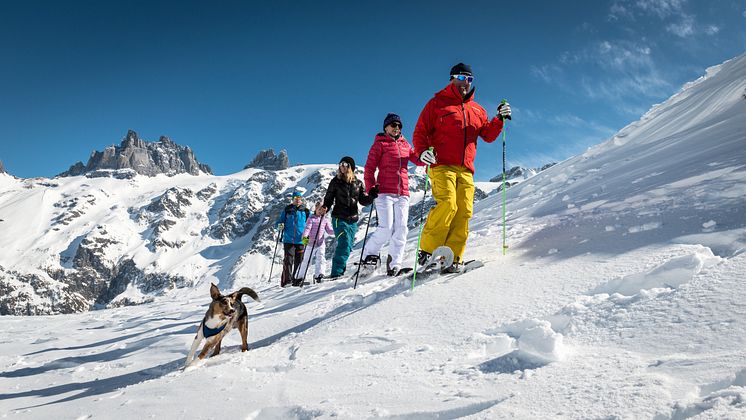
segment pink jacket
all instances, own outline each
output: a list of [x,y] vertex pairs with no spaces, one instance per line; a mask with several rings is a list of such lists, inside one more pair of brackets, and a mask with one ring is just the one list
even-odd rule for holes
[[319,233],[319,225],[321,222],[321,217],[313,213],[307,220],[302,237],[309,237],[309,244],[313,244],[318,239],[323,241],[326,236],[334,236],[334,231],[331,222],[331,215],[328,214],[323,217],[323,224],[321,233]]
[[[374,185],[379,184],[379,193],[409,196],[408,179],[408,163],[411,162],[419,166],[424,166],[406,139],[402,135],[396,140],[382,133],[377,134],[369,152],[365,167],[364,177],[366,192],[370,190]],[[378,172],[376,177],[376,168]]]

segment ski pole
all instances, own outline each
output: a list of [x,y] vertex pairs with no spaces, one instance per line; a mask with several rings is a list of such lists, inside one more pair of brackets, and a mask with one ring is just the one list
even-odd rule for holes
[[325,214],[323,214],[320,219],[314,242],[311,252],[309,255],[308,261],[305,269],[303,278],[301,282],[301,288],[303,287],[303,283],[307,275],[308,270],[311,264],[311,261],[314,255],[314,252],[319,239],[319,234],[323,226],[323,222],[324,220]]
[[[508,247],[506,239],[506,134],[507,122],[503,119],[504,123],[503,129],[502,152],[502,164],[503,162],[502,171],[502,200],[503,238],[503,242],[502,247],[503,251],[503,255],[506,255]],[[501,100],[501,104],[507,103],[506,99]]]
[[[420,230],[418,235],[418,239],[417,246],[415,254],[415,262],[413,272],[413,278],[411,286],[411,290],[414,290],[414,286],[416,281],[417,269],[418,257],[418,253],[420,249],[421,239],[422,234],[424,225],[423,223],[424,215],[424,211],[429,184],[429,174],[430,166],[429,163],[426,167],[425,175],[425,191],[423,197],[421,209],[420,226]],[[433,152],[433,147],[430,147],[429,150]]]
[[369,217],[367,222],[366,227],[365,235],[363,241],[363,247],[361,250],[360,258],[357,270],[355,274],[355,281],[353,289],[357,289],[356,288],[358,281],[359,274],[362,264],[363,258],[363,254],[365,250],[365,247],[367,239],[368,231],[372,217],[373,212],[375,207],[375,203],[371,203],[371,208],[369,213]]
[[284,223],[283,225],[283,229],[278,229],[278,234],[273,254],[270,273],[269,275],[268,282],[269,283],[271,282],[271,278],[274,265],[274,260],[275,262],[277,248],[281,237],[284,232]]

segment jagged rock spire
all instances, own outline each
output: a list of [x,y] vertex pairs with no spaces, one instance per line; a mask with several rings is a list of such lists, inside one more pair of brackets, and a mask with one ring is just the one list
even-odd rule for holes
[[112,145],[107,147],[102,151],[93,151],[86,165],[81,162],[72,165],[69,170],[57,176],[75,176],[99,170],[109,170],[130,169],[141,175],[152,176],[159,174],[175,175],[181,173],[187,173],[198,176],[200,172],[212,174],[210,167],[197,161],[192,150],[188,147],[180,146],[165,136],[161,136],[158,142],[148,142],[140,138],[135,131],[129,130],[119,146]]
[[244,169],[252,168],[256,168],[268,170],[280,170],[287,169],[289,165],[289,159],[286,150],[281,150],[278,155],[275,155],[274,150],[270,148],[266,150],[261,150],[256,156],[253,161],[244,167]]

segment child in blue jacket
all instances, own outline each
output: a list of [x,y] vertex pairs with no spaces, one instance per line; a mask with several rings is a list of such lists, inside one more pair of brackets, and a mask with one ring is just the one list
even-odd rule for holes
[[302,260],[304,250],[303,237],[303,233],[307,219],[310,211],[302,204],[302,196],[300,192],[295,191],[292,196],[292,203],[287,206],[280,215],[276,223],[277,227],[283,230],[283,240],[284,250],[283,269],[281,279],[281,287],[285,287],[291,284],[294,286],[299,286],[300,282],[295,281],[295,275]]

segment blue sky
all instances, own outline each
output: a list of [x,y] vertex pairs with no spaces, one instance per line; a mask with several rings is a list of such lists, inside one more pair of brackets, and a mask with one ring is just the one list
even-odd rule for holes
[[[91,151],[119,143],[129,128],[151,142],[166,134],[176,142],[193,148],[199,161],[209,164],[217,175],[238,172],[261,148],[287,149],[292,163],[336,163],[342,155],[352,155],[361,165],[387,111],[402,115],[405,136],[410,139],[416,119],[427,100],[447,83],[449,67],[460,61],[473,65],[477,100],[493,115],[501,98],[510,100],[515,116],[508,129],[508,164],[530,166],[566,159],[605,139],[703,73],[705,68],[746,52],[746,1],[629,0],[500,2],[408,1],[278,1],[255,2],[59,1],[0,2],[0,125],[0,157],[9,172],[20,177],[53,176],[79,160],[86,162]],[[501,144],[479,143],[476,179],[487,179],[501,172]]]

